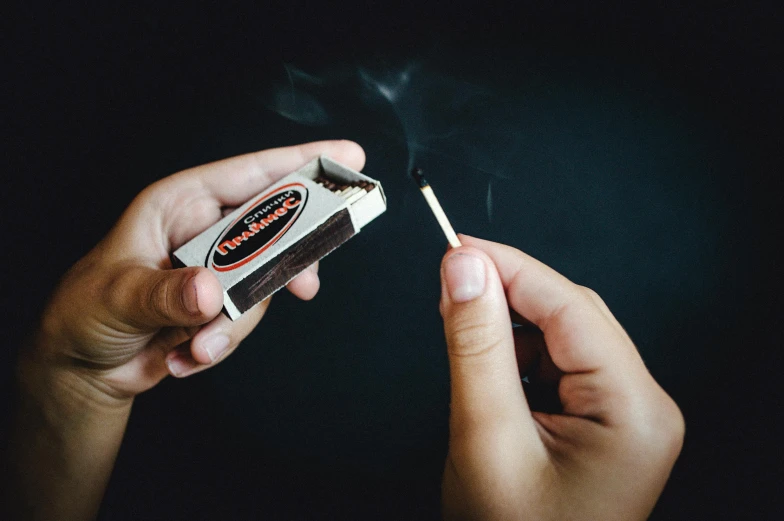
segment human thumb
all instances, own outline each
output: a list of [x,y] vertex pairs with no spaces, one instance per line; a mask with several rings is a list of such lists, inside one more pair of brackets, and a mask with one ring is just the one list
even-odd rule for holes
[[191,267],[169,270],[162,270],[144,266],[136,266],[125,270],[115,279],[108,292],[109,308],[111,312],[125,322],[143,329],[147,328],[152,329],[168,326],[191,326],[204,324],[213,318],[220,312],[223,302],[222,288],[216,277],[206,268]]
[[453,430],[467,425],[478,426],[483,429],[495,429],[501,423],[532,424],[517,366],[511,320],[502,282],[492,260],[483,251],[470,247],[460,247],[447,253],[442,263],[441,272],[442,287],[441,310],[444,322],[450,367],[452,400],[451,409]]

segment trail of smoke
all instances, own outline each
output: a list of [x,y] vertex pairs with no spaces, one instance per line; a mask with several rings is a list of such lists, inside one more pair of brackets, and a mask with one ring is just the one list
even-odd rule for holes
[[416,145],[412,130],[410,126],[409,118],[405,117],[401,110],[401,100],[411,80],[412,70],[416,67],[412,64],[405,68],[392,79],[395,81],[385,83],[372,77],[372,76],[367,70],[360,68],[359,75],[366,85],[375,89],[378,94],[388,102],[392,108],[395,115],[402,128],[404,136],[403,142],[405,143],[408,160],[406,171],[410,171],[414,165]]
[[321,102],[331,91],[350,92],[352,77],[364,90],[364,102],[372,106],[381,103],[389,107],[402,132],[386,126],[381,131],[392,142],[402,145],[408,161],[406,171],[410,171],[423,152],[448,158],[463,170],[482,172],[494,178],[507,178],[509,161],[519,147],[518,140],[502,129],[510,116],[506,113],[499,118],[488,115],[486,103],[496,100],[486,87],[433,72],[422,61],[410,61],[402,67],[395,68],[388,65],[331,69],[320,74],[311,74],[289,63],[283,63],[286,85],[277,85],[264,104],[283,117],[305,125],[324,125],[332,119]]
[[492,194],[492,182],[488,181],[487,193],[486,200],[486,204],[488,220],[490,222],[492,222],[493,207]]
[[289,64],[284,62],[283,65],[287,75],[289,81],[291,97],[291,106],[294,107],[296,106],[295,89],[294,83],[292,75]]
[[[479,166],[475,164],[469,164],[463,168],[471,169],[494,178],[503,179],[509,179],[511,177],[500,171],[491,171]],[[456,155],[447,153],[431,147],[419,147],[420,150],[425,150],[430,154],[439,156],[457,162],[462,161]]]
[[313,95],[298,87],[298,83],[317,84],[315,79],[303,73],[293,65],[286,63],[282,64],[286,76],[281,81],[272,83],[261,101],[268,109],[287,119],[304,125],[313,126],[325,125],[330,122],[330,118],[323,104]]

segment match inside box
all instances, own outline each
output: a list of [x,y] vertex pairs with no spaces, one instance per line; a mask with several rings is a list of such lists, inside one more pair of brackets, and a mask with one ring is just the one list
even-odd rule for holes
[[205,266],[216,274],[224,289],[224,312],[233,320],[284,286],[299,273],[341,245],[386,210],[386,199],[379,182],[323,156],[282,179],[173,252],[174,267],[191,266]]

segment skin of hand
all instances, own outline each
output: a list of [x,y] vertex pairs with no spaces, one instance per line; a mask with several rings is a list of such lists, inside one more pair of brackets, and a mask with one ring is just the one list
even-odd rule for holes
[[[134,396],[154,386],[168,374],[183,377],[210,367],[226,358],[260,321],[270,303],[267,298],[234,322],[222,315],[223,291],[216,277],[206,267],[171,268],[170,253],[220,219],[230,209],[239,206],[271,184],[322,154],[360,171],[366,158],[360,146],[350,141],[326,141],[253,153],[186,170],[151,184],[136,197],[107,236],[65,275],[45,308],[38,330],[29,345],[21,350],[17,367],[18,395],[8,443],[8,484],[0,511],[8,511],[7,519],[86,520],[95,517],[124,433]],[[320,285],[315,265],[287,284],[290,291],[304,300],[314,297]]]
[[[596,293],[573,283],[550,268],[514,248],[461,235],[462,247],[448,251],[441,266],[442,289],[441,312],[444,319],[451,376],[450,442],[442,486],[445,519],[500,520],[640,520],[648,517],[663,489],[683,444],[684,421],[678,406],[653,379],[628,335]],[[521,383],[521,374],[528,376],[530,384]],[[549,393],[550,400],[540,400]]]

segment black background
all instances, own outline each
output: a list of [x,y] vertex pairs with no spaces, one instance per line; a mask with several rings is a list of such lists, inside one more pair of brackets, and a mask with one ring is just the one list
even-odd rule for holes
[[[445,241],[405,173],[413,150],[458,230],[519,246],[604,296],[639,347],[652,372],[683,409],[687,423],[686,446],[652,519],[780,519],[782,515],[781,386],[781,286],[775,250],[781,240],[782,106],[782,12],[760,3],[714,3],[677,8],[610,2],[538,6],[471,2],[309,4],[297,1],[253,7],[228,2],[175,5],[27,5],[4,17],[3,101],[4,159],[2,200],[6,266],[2,276],[4,396],[9,396],[12,359],[58,277],[105,233],[133,196],[147,184],[179,169],[249,151],[315,139],[345,137],[362,143],[369,157],[365,171],[385,184],[390,211],[322,263],[322,292],[308,305],[282,293],[242,348],[218,368],[182,381],[170,379],[138,398],[101,514],[103,519],[437,519],[439,476],[446,448],[448,377],[438,310],[438,265]],[[372,91],[361,70],[384,80],[404,70],[415,77],[399,102],[391,105]],[[287,86],[317,109],[314,117],[293,117],[273,101]]]

